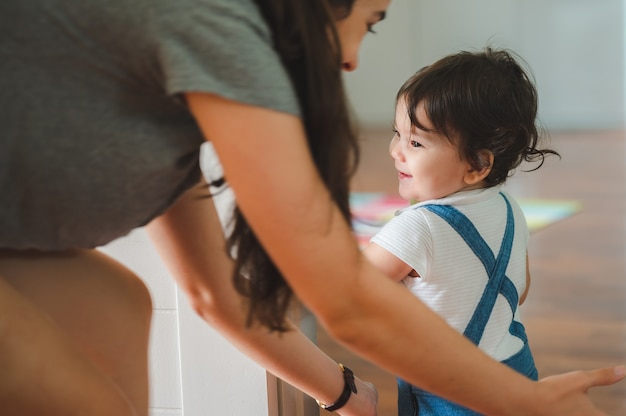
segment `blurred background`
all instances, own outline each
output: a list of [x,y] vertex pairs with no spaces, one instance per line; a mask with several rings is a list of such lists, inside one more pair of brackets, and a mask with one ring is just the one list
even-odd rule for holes
[[345,75],[349,97],[361,125],[369,127],[391,127],[395,93],[405,80],[420,68],[448,54],[465,49],[480,49],[488,44],[513,50],[526,60],[535,76],[540,98],[540,119],[549,129],[620,129],[624,127],[626,110],[625,61],[625,0],[619,0],[403,0],[393,0],[385,20],[374,28],[378,33],[367,36],[362,48],[358,70]]
[[[529,173],[523,172],[523,165],[506,184],[507,190],[517,198],[547,207],[551,204],[572,203],[581,208],[531,234],[529,252],[532,282],[528,299],[520,309],[541,377],[571,371],[626,363],[626,53],[626,0],[393,0],[386,19],[375,27],[378,34],[368,35],[363,45],[358,70],[345,76],[349,98],[361,129],[362,157],[352,188],[354,192],[372,192],[395,195],[397,191],[396,173],[388,155],[396,92],[406,79],[419,69],[448,54],[463,50],[477,50],[489,45],[513,50],[526,61],[534,76],[539,94],[539,119],[548,134],[548,147],[556,149],[563,158],[549,158],[540,170]],[[334,358],[352,368],[359,377],[374,382],[379,391],[379,415],[396,416],[396,382],[394,376],[352,354],[328,338],[322,327],[318,327],[317,343]],[[613,386],[591,389],[590,395],[598,407],[610,415],[626,415],[626,380]],[[327,415],[313,407],[311,413],[303,412],[297,415]]]

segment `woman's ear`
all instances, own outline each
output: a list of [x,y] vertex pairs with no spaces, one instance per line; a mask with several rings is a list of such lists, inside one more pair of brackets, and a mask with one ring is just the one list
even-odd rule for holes
[[487,177],[491,171],[493,164],[494,160],[494,156],[492,152],[486,149],[482,149],[477,154],[476,161],[478,162],[475,166],[471,166],[464,176],[464,180],[467,185],[475,185],[479,183]]

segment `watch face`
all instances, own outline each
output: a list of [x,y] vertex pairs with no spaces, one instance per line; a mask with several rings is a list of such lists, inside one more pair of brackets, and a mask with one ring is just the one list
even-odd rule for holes
[[319,407],[323,409],[328,409],[331,405],[332,407],[332,404],[330,405],[323,403],[317,400],[316,401]]

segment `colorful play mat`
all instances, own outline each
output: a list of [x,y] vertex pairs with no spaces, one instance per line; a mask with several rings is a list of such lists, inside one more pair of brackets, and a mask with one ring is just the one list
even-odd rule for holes
[[[353,216],[353,226],[354,232],[360,244],[365,245],[378,229],[391,218],[397,210],[407,206],[408,202],[397,196],[381,193],[363,193],[355,192],[350,195],[350,203]],[[581,202],[568,200],[532,199],[517,198],[518,203],[525,215],[530,231],[533,232],[573,215],[582,209]]]

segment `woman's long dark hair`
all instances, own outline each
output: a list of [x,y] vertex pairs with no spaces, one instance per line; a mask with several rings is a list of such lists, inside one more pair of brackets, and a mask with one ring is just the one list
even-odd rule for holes
[[[320,175],[346,220],[350,220],[349,199],[349,183],[358,163],[358,148],[357,137],[352,124],[343,85],[341,70],[341,46],[335,30],[334,22],[349,15],[353,1],[324,0],[255,0],[273,34],[274,46],[288,73],[298,98],[310,152]],[[228,253],[234,253],[235,265],[233,279],[236,290],[248,300],[248,325],[257,322],[274,331],[286,331],[285,318],[294,294],[280,272],[257,239],[240,210],[236,207],[233,214],[233,228],[227,242]]]

